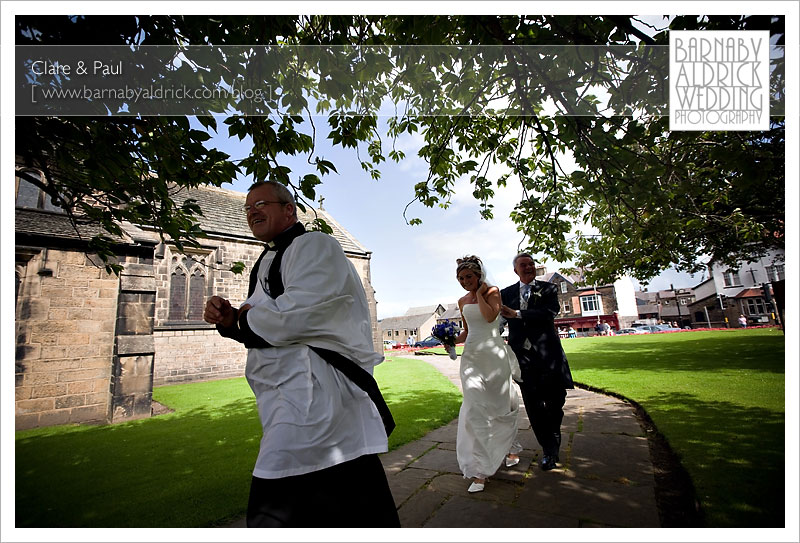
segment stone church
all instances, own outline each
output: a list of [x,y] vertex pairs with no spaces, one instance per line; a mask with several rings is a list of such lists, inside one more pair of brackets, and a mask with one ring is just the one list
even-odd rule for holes
[[[205,300],[216,294],[236,302],[245,300],[250,269],[264,246],[250,234],[242,208],[246,194],[212,187],[183,190],[174,199],[195,198],[203,211],[199,224],[209,236],[201,240],[201,246],[179,253],[169,242],[163,243],[153,229],[122,223],[123,236],[114,238],[118,259],[125,269],[119,276],[107,273],[96,256],[87,252],[87,242],[97,230],[83,226],[77,232],[64,214],[50,204],[35,186],[17,177],[15,220],[15,317],[16,351],[15,380],[16,429],[82,422],[113,422],[150,416],[153,385],[242,376],[247,355],[243,346],[220,335],[201,319]],[[307,214],[297,210],[301,221],[309,225],[317,215],[332,227],[334,236],[360,274],[371,308],[374,349],[382,349],[370,272],[371,254],[323,209],[308,209]],[[245,272],[238,276],[229,269],[237,261],[245,262]]]

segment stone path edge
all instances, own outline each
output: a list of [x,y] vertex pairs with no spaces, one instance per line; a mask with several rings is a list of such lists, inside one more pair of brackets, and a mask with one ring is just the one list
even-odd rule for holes
[[686,528],[705,527],[704,514],[693,483],[688,473],[681,463],[678,454],[674,452],[667,439],[659,430],[646,410],[637,402],[618,393],[575,381],[575,386],[581,389],[613,397],[631,405],[638,421],[642,427],[648,440],[655,479],[656,502],[663,527]]

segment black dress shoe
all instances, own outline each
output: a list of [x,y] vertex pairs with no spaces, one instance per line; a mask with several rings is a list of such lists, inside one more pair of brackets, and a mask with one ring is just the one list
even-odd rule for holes
[[540,462],[540,468],[544,471],[548,471],[553,469],[557,467],[558,457],[549,455],[544,455]]

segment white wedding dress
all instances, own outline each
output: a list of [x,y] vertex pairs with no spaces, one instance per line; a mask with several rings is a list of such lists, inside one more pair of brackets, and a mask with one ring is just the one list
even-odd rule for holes
[[516,440],[518,425],[519,399],[512,381],[512,372],[518,377],[519,367],[514,353],[505,343],[499,332],[497,319],[490,323],[485,320],[477,304],[468,304],[463,307],[463,314],[468,326],[468,334],[461,359],[460,372],[463,391],[463,401],[459,415],[456,452],[459,466],[465,478],[487,478],[495,473],[508,453],[518,453],[521,449]]

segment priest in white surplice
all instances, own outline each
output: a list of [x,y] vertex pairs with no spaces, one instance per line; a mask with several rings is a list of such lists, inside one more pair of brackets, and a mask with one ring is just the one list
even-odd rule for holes
[[371,374],[374,366],[384,358],[373,350],[369,310],[361,280],[335,238],[319,232],[306,232],[297,218],[294,197],[282,183],[264,182],[251,186],[244,208],[252,235],[268,244],[250,276],[250,297],[236,310],[228,300],[214,296],[206,303],[204,318],[223,334],[248,346],[246,377],[255,394],[263,431],[259,454],[254,468],[246,524],[253,527],[360,527],[400,527],[395,506],[378,453],[387,451],[387,435],[381,415],[369,395],[317,353],[326,353],[346,357]]

